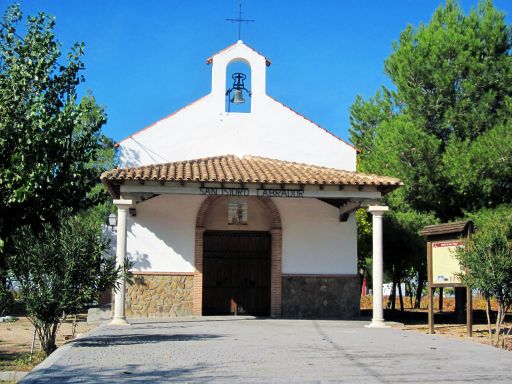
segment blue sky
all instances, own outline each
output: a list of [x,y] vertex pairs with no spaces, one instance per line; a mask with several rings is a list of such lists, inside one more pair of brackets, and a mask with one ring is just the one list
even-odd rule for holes
[[[151,1],[77,0],[18,0],[25,15],[43,11],[57,17],[56,34],[67,49],[75,40],[86,43],[84,90],[91,90],[99,103],[107,108],[108,120],[103,132],[117,141],[210,92],[211,67],[204,64],[207,57],[237,41],[237,26],[223,19],[237,17],[239,0],[155,0]],[[429,0],[329,0],[319,1],[307,0],[244,1],[244,17],[257,21],[242,27],[242,40],[273,61],[267,72],[267,93],[343,138],[348,138],[349,108],[357,95],[372,96],[381,84],[389,84],[383,72],[383,61],[390,53],[392,44],[407,25],[427,22],[441,1]],[[495,6],[512,15],[512,2],[508,0],[495,0]],[[460,3],[466,11],[477,5],[477,0],[464,0]],[[2,13],[8,3],[2,0],[0,7]]]

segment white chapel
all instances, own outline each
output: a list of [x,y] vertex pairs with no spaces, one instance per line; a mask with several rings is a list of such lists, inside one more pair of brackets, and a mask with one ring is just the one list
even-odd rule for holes
[[[357,149],[270,96],[266,92],[266,74],[271,62],[241,40],[206,59],[212,71],[211,93],[205,96],[119,142],[119,167],[103,174],[102,179],[118,208],[117,259],[121,265],[127,256],[134,264],[130,283],[120,282],[123,288],[116,293],[114,323],[124,323],[127,317],[159,317],[243,314],[295,318],[353,318],[359,315],[360,279],[357,268],[357,240],[355,210],[366,206],[373,215],[374,229],[374,287],[382,287],[382,216],[387,208],[379,205],[381,196],[401,186],[400,181],[393,178],[356,172]],[[376,288],[373,326],[382,325],[382,291]],[[244,72],[230,73],[233,64],[243,64]]]

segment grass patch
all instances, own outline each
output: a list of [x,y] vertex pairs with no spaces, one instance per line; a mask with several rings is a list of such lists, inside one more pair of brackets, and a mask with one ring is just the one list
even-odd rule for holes
[[43,352],[36,352],[31,357],[30,353],[24,352],[4,353],[0,352],[0,371],[30,371],[37,365],[44,360],[46,356]]

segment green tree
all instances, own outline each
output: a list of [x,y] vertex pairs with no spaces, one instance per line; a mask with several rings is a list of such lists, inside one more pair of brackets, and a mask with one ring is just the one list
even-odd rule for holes
[[[409,26],[394,45],[394,51],[385,62],[385,71],[396,86],[395,102],[403,106],[402,112],[423,135],[425,145],[437,145],[436,159],[428,158],[424,161],[437,160],[431,166],[431,175],[427,175],[428,182],[422,187],[416,179],[405,178],[404,182],[416,185],[432,198],[426,199],[421,195],[421,201],[434,203],[429,207],[412,205],[418,211],[433,211],[443,222],[462,216],[464,210],[477,210],[483,206],[492,207],[509,201],[512,190],[512,162],[510,141],[510,127],[512,112],[512,59],[510,52],[512,45],[512,28],[505,23],[504,14],[496,9],[490,1],[483,1],[466,16],[456,1],[448,0],[445,5],[438,8],[429,23],[415,28]],[[390,151],[399,151],[403,148],[392,147]]]
[[[449,0],[435,11],[429,23],[407,27],[393,45],[393,50],[383,66],[393,85],[393,91],[379,90],[375,97],[366,101],[358,97],[351,108],[351,140],[363,150],[359,157],[358,170],[398,177],[405,185],[385,197],[393,213],[386,222],[385,252],[401,252],[392,243],[389,233],[401,232],[403,249],[400,255],[388,255],[388,261],[401,258],[420,261],[418,255],[421,241],[414,226],[451,221],[487,208],[491,210],[510,201],[512,194],[512,153],[510,125],[512,121],[512,28],[505,23],[504,14],[496,9],[490,0],[483,1],[467,15],[456,1]],[[407,263],[392,263],[391,267],[397,264],[405,268]],[[411,223],[408,217],[417,217]]]
[[410,116],[423,130],[447,143],[455,138],[462,139],[475,138],[503,121],[504,116],[508,118],[512,79],[510,51],[511,45],[511,28],[506,24],[504,14],[496,9],[490,0],[483,1],[467,15],[456,1],[447,0],[445,5],[438,8],[434,13],[429,23],[416,28],[409,26],[401,33],[399,41],[393,44],[393,52],[385,62],[385,71],[397,89],[396,95]]
[[[505,339],[501,336],[506,314],[512,305],[512,243],[510,239],[510,229],[500,225],[496,225],[478,233],[466,242],[465,247],[461,247],[456,251],[456,255],[465,273],[461,274],[461,280],[471,288],[480,291],[486,299],[486,310],[491,344],[503,347]],[[498,308],[493,335],[490,311],[490,298],[495,298],[498,304]]]
[[109,247],[108,241],[102,236],[101,227],[93,220],[82,217],[75,216],[64,219],[56,229],[48,223],[44,224],[41,232],[35,235],[30,227],[25,226],[18,230],[13,239],[15,251],[9,259],[10,270],[19,289],[20,296],[26,306],[28,316],[35,327],[44,352],[48,355],[56,349],[56,339],[57,331],[63,319],[68,315],[77,314],[80,309],[98,299],[98,295],[113,284],[121,271],[116,268],[115,259],[106,253]]
[[362,270],[363,276],[370,277],[372,272],[371,269],[372,257],[371,242],[372,236],[371,219],[368,214],[364,208],[361,208],[356,211],[357,229],[357,233],[358,237],[357,241],[358,253],[358,269]]
[[489,230],[497,226],[503,227],[508,234],[508,238],[512,238],[512,203],[510,204],[503,204],[493,208],[483,208],[475,212],[469,212],[465,215],[474,222],[478,230]]
[[395,309],[396,287],[399,286],[399,294],[401,310],[404,311],[403,298],[404,292],[401,291],[400,283],[413,280],[417,281],[416,288],[416,302],[415,306],[419,308],[421,298],[421,294],[426,275],[426,254],[424,241],[417,234],[422,227],[435,221],[434,217],[412,210],[391,210],[384,218],[385,233],[384,248],[384,271],[394,284],[390,300],[391,309]]
[[0,146],[0,238],[4,244],[0,257],[0,273],[4,289],[6,284],[6,257],[12,253],[11,238],[16,228],[21,225],[28,225],[35,231],[40,230],[46,222],[56,226],[60,211],[67,208],[72,213],[97,204],[102,198],[101,193],[91,193],[91,189],[97,184],[101,170],[95,163],[102,151],[111,145],[99,131],[106,121],[105,112],[90,95],[80,98],[77,93],[77,86],[84,81],[81,71],[84,67],[81,58],[85,46],[76,42],[66,56],[66,63],[62,65],[61,46],[54,33],[55,19],[43,13],[27,18],[26,31],[20,36],[22,13],[17,5],[7,8],[0,27]]
[[446,177],[450,182],[454,190],[454,194],[466,211],[474,212],[484,208],[491,208],[512,202],[512,119],[490,129],[473,140],[456,140],[448,145],[443,158],[443,167]]
[[350,126],[349,131],[352,143],[360,150],[360,157],[364,157],[373,150],[373,142],[377,128],[381,123],[390,119],[394,113],[393,99],[391,93],[384,86],[382,90],[377,92],[374,98],[365,101],[359,94],[350,109]]

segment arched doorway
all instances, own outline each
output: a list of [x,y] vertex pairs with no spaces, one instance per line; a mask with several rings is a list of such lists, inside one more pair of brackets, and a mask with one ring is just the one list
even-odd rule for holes
[[203,298],[202,311],[203,315],[245,315],[270,316],[270,286],[271,264],[270,260],[271,240],[270,233],[263,231],[224,231],[206,230],[204,234],[203,265]]
[[282,232],[280,215],[276,207],[269,198],[246,197],[242,200],[247,203],[248,217],[247,224],[235,225],[228,224],[228,206],[230,199],[226,197],[215,196],[206,198],[199,209],[196,222],[194,291],[194,315],[238,313],[281,317],[281,304]]

